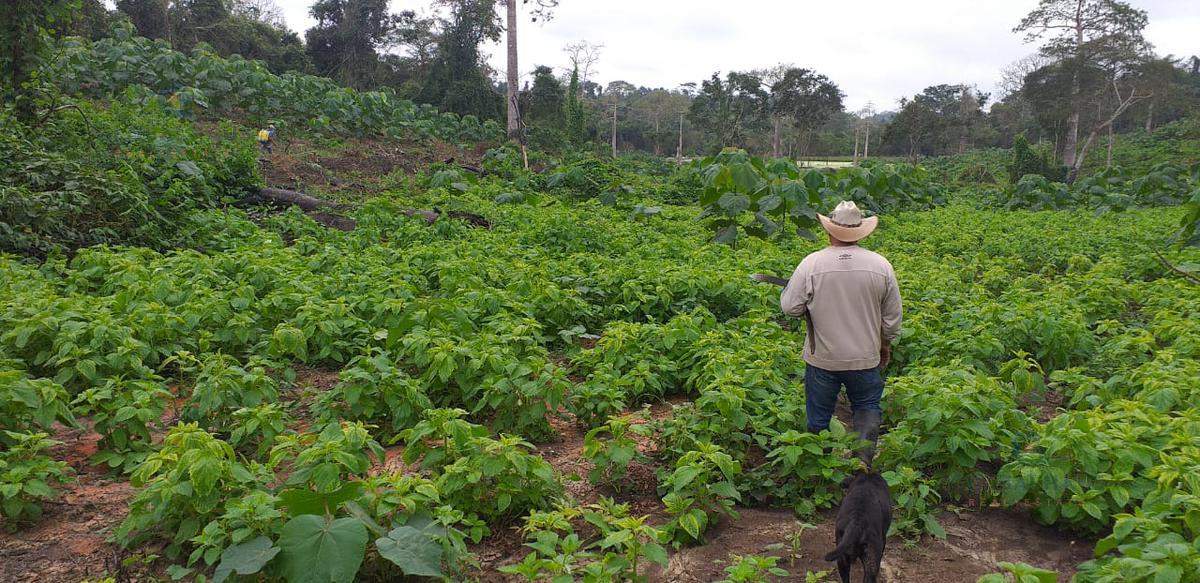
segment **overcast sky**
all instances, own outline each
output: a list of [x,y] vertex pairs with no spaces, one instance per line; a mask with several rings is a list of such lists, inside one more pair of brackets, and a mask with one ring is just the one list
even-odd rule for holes
[[[552,20],[544,23],[519,22],[519,63],[524,75],[540,64],[561,68],[568,64],[563,45],[583,40],[604,45],[593,79],[602,84],[618,79],[649,87],[672,88],[687,82],[698,82],[719,71],[765,68],[781,62],[814,69],[832,79],[846,95],[846,109],[859,110],[870,100],[878,110],[894,109],[899,98],[939,83],[969,83],[994,94],[1001,67],[1037,49],[1010,31],[1038,0],[743,0],[737,2],[705,0],[561,0]],[[1129,3],[1150,13],[1145,35],[1160,55],[1188,56],[1200,53],[1200,0],[1133,0]],[[315,22],[306,13],[312,0],[277,0],[290,27],[302,33]],[[429,11],[430,1],[392,0],[391,10]],[[502,72],[506,66],[504,50],[497,44],[486,47],[493,67]]]

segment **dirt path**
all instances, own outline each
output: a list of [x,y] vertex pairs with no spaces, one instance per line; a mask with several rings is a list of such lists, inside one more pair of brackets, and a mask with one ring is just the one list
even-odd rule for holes
[[[1001,561],[1023,562],[1057,571],[1062,581],[1067,581],[1077,565],[1091,557],[1091,541],[1075,542],[1053,530],[1036,526],[1023,512],[985,508],[982,512],[964,513],[960,518],[948,512],[940,517],[948,532],[947,541],[925,541],[910,547],[891,539],[882,566],[882,583],[975,582],[979,576],[995,571],[995,563]],[[782,581],[804,581],[805,572],[836,571],[836,566],[821,559],[833,546],[834,534],[832,510],[814,529],[805,530],[798,538],[797,552],[793,558],[789,538],[799,530],[799,524],[790,510],[744,509],[739,520],[720,523],[705,546],[686,549],[673,555],[667,569],[651,579],[656,581],[703,582],[721,579],[731,554],[767,554],[783,557],[779,564],[792,575]],[[789,546],[783,550],[769,551],[765,548],[778,542]],[[861,572],[856,568],[851,578],[857,581]]]

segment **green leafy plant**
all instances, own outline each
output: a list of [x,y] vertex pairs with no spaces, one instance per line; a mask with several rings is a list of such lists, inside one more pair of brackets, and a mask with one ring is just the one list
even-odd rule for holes
[[373,460],[382,461],[385,456],[382,446],[371,437],[367,426],[360,422],[330,422],[323,427],[319,433],[303,433],[279,436],[271,451],[268,466],[273,469],[279,468],[286,463],[290,473],[287,479],[287,485],[306,490],[310,489],[318,494],[331,494],[342,489],[350,478],[364,474],[371,465]]
[[95,463],[100,463],[127,473],[134,472],[151,451],[153,442],[152,432],[162,426],[166,406],[172,402],[173,394],[158,380],[138,380],[110,379],[102,387],[84,390],[74,399],[73,404],[76,414],[90,417],[94,428],[102,437],[99,450],[92,458]]
[[531,509],[545,507],[561,492],[561,486],[551,466],[542,457],[529,453],[532,445],[519,437],[501,434],[495,439],[488,437],[486,429],[463,420],[466,411],[432,409],[425,412],[425,419],[399,436],[407,444],[403,458],[408,464],[420,460],[421,466],[435,471],[437,488],[446,503],[453,507],[491,519],[522,513]]
[[[948,367],[944,369],[926,368],[892,385],[886,413],[902,419],[881,438],[878,463],[883,468],[906,466],[918,468],[933,479],[940,493],[957,498],[972,496],[981,502],[993,496],[991,484],[980,484],[976,469],[980,464],[1004,462],[1012,458],[1032,436],[1034,425],[1016,406],[1010,391],[994,380],[970,371]],[[938,391],[925,390],[930,386],[938,386]]]
[[39,520],[42,512],[40,502],[52,499],[57,495],[54,486],[71,481],[70,469],[65,462],[57,461],[43,453],[47,448],[62,444],[43,433],[26,433],[4,430],[5,441],[12,444],[0,452],[0,513],[4,518],[8,530],[15,531],[20,524]]
[[332,389],[323,393],[312,405],[313,412],[321,419],[329,420],[335,417],[377,423],[386,421],[393,433],[410,427],[419,421],[424,410],[434,408],[421,383],[411,377],[393,362],[391,355],[378,349],[371,349],[368,353],[355,358],[339,375],[339,383]]
[[201,362],[191,396],[183,412],[185,420],[207,422],[213,429],[224,429],[229,423],[228,418],[234,410],[258,406],[278,399],[277,382],[267,374],[265,365],[260,362],[252,362],[244,368],[231,356],[215,353]]
[[1003,573],[995,573],[981,576],[976,583],[1007,583],[1011,581],[1015,583],[1057,583],[1059,577],[1056,572],[1028,565],[1024,563],[999,562],[996,566],[1002,569]]
[[[0,371],[0,426],[13,431],[22,431],[35,428],[49,430],[57,420],[69,426],[75,426],[76,422],[69,406],[69,396],[63,387],[49,379],[30,379],[24,371],[16,370]],[[5,439],[0,439],[0,444],[6,443]]]
[[741,464],[724,452],[720,446],[701,442],[696,450],[688,452],[678,459],[673,471],[667,472],[660,480],[660,491],[666,492],[663,500],[667,513],[673,517],[664,528],[670,535],[677,545],[689,542],[701,542],[704,531],[722,514],[737,518],[738,514],[733,508],[735,502],[740,500],[741,496],[734,484],[741,473]]
[[841,482],[861,467],[861,460],[849,454],[863,447],[856,434],[847,431],[838,420],[832,419],[828,430],[816,434],[789,429],[775,438],[778,447],[767,453],[768,464],[755,471],[751,475],[761,475],[765,489],[776,503],[790,504],[800,517],[811,516],[820,510],[831,507],[841,498]]
[[585,435],[582,455],[594,465],[587,475],[593,484],[603,484],[619,489],[631,461],[645,462],[649,459],[638,450],[636,436],[647,437],[651,430],[644,417],[627,415],[610,418],[607,423],[591,430]]
[[941,499],[933,482],[912,468],[904,466],[883,472],[882,477],[887,481],[892,499],[892,519],[889,535],[907,538],[929,534],[939,539],[944,539],[946,535],[945,529],[939,523],[936,516],[937,506]]
[[1012,153],[1012,158],[1007,168],[1010,184],[1016,184],[1027,175],[1037,175],[1050,180],[1061,181],[1066,178],[1066,168],[1054,165],[1047,153],[1036,151],[1029,143],[1028,139],[1022,134],[1018,134],[1013,142]]
[[[280,498],[266,491],[254,490],[237,500],[231,500],[226,504],[224,513],[206,524],[197,535],[190,540],[195,546],[187,561],[189,566],[203,560],[204,564],[211,566],[219,560],[229,568],[233,565],[238,565],[237,572],[247,574],[249,557],[243,557],[240,553],[258,552],[264,559],[269,549],[263,547],[262,539],[271,536],[283,523],[286,517],[280,508],[281,502]],[[244,543],[249,543],[240,550],[230,551],[229,549]]]
[[1142,501],[1154,489],[1154,481],[1147,472],[1163,454],[1169,455],[1171,430],[1177,423],[1140,402],[1117,401],[1102,409],[1068,412],[1055,418],[1041,428],[1041,436],[1030,451],[1022,453],[1001,469],[998,478],[1003,491],[1002,501],[1009,506],[1027,498],[1036,504],[1035,516],[1043,523],[1049,524],[1061,521],[1078,528],[1095,532],[1110,524],[1113,516]]
[[254,407],[238,409],[232,413],[231,429],[229,443],[236,448],[246,449],[253,446],[256,457],[261,457],[273,447],[276,436],[284,434],[291,419],[286,410],[278,403],[264,403]]
[[771,581],[771,577],[785,577],[789,575],[788,571],[777,566],[779,558],[773,556],[739,555],[733,554],[730,558],[730,564],[724,568],[726,576],[717,583],[749,583],[754,582],[758,583]]
[[[822,176],[808,173],[801,181],[800,171],[794,163],[779,160],[768,163],[760,159],[748,156],[744,151],[727,149],[716,156],[698,161],[704,180],[704,188],[700,196],[700,203],[704,210],[700,218],[715,217],[708,221],[708,227],[715,232],[715,241],[730,244],[736,242],[739,230],[753,236],[766,237],[780,230],[781,223],[791,223],[802,236],[813,238],[812,229],[818,225],[816,214],[822,200],[817,189],[824,186]],[[740,217],[745,212],[752,213],[753,219],[743,225]]]
[[116,541],[127,546],[156,535],[166,536],[171,542],[166,549],[168,557],[177,557],[186,543],[200,532],[204,525],[221,515],[221,508],[226,501],[240,498],[269,481],[264,469],[257,464],[245,465],[237,457],[232,447],[203,430],[195,423],[185,423],[172,428],[164,438],[160,449],[148,455],[131,475],[130,482],[139,489],[130,502],[128,515],[114,533]]
[[788,551],[786,555],[789,561],[789,566],[794,567],[797,559],[803,557],[802,549],[804,532],[818,528],[810,523],[797,521],[795,525],[795,529],[787,535],[785,543],[772,543],[764,548],[768,551],[779,551],[784,550]]
[[[630,517],[628,504],[615,504],[611,499],[602,498],[598,503],[582,508],[564,506],[550,512],[536,513],[527,518],[524,530],[532,541],[525,545],[534,550],[518,563],[501,567],[501,572],[519,575],[530,581],[540,580],[601,582],[617,580],[638,582],[647,580],[640,567],[648,562],[667,566],[667,554],[661,543],[666,541],[666,533],[647,524],[648,517]],[[571,520],[581,516],[595,529],[594,537],[582,537],[575,533]]]

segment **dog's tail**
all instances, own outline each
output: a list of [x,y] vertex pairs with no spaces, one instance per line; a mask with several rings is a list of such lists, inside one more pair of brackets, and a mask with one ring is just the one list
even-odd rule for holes
[[836,561],[841,559],[851,553],[856,545],[860,542],[860,532],[861,526],[856,522],[850,522],[847,527],[835,548],[824,556],[824,561]]

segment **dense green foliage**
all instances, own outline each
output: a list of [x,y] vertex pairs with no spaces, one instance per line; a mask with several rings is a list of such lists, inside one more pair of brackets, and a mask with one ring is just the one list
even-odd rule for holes
[[1016,184],[1027,175],[1037,175],[1052,180],[1060,181],[1066,177],[1066,167],[1056,167],[1049,158],[1052,153],[1035,151],[1023,134],[1017,136],[1013,143],[1012,162],[1007,166],[1009,184]]
[[1187,169],[1170,162],[1164,162],[1154,166],[1144,174],[1133,176],[1118,165],[1088,176],[1069,185],[1061,182],[1053,182],[1039,174],[1027,174],[1010,186],[986,196],[995,205],[1009,209],[1047,210],[1086,207],[1104,211],[1153,206],[1176,205],[1189,201],[1200,186],[1200,163]]
[[112,37],[93,42],[72,37],[61,41],[57,57],[45,72],[65,93],[112,99],[130,90],[141,100],[163,102],[185,118],[199,114],[248,116],[251,122],[264,125],[269,121],[325,131],[387,135],[393,137],[429,136],[452,140],[481,140],[497,138],[498,126],[470,116],[462,117],[402,99],[391,89],[361,92],[339,86],[329,79],[293,72],[275,75],[260,62],[235,57],[223,58],[199,45],[190,55],[173,50],[169,43],[132,36],[128,29],[117,28]]
[[[1063,80],[1061,63],[1037,70],[1020,95],[984,114],[985,96],[964,85],[934,85],[916,96],[873,138],[897,154],[961,153],[923,166],[866,162],[835,170],[807,168],[790,157],[837,132],[843,151],[875,117],[844,114],[836,84],[811,70],[790,67],[713,76],[696,95],[580,80],[579,55],[567,90],[543,66],[522,99],[536,144],[579,151],[553,156],[507,146],[488,150],[476,171],[447,159],[346,208],[354,230],[327,230],[298,210],[246,212],[229,205],[264,185],[246,126],[268,124],[329,136],[476,143],[500,138],[499,126],[399,98],[414,95],[450,110],[499,117],[500,95],[480,64],[480,43],[499,36],[496,2],[450,1],[440,27],[409,12],[392,18],[381,0],[318,1],[308,51],[321,71],[361,89],[414,74],[405,88],[365,91],[229,54],[237,48],[205,44],[281,32],[242,2],[121,0],[145,39],[121,22],[99,40],[49,35],[57,3],[21,14],[2,8],[4,95],[19,97],[0,116],[0,386],[0,515],[9,530],[35,522],[71,475],[53,432],[83,426],[100,434],[92,462],[135,488],[113,541],[161,549],[175,578],[350,581],[413,578],[465,580],[480,574],[468,546],[520,522],[530,553],[498,570],[531,581],[644,581],[650,564],[668,565],[668,550],[702,543],[745,506],[787,507],[811,521],[836,506],[866,444],[836,419],[823,433],[806,433],[800,325],[778,315],[777,289],[748,281],[747,273],[787,274],[817,242],[817,214],[848,198],[883,220],[866,245],[892,259],[904,294],[906,318],[889,373],[876,466],[893,489],[895,537],[947,537],[938,510],[1020,505],[1042,524],[1100,537],[1079,581],[1193,581],[1200,564],[1200,287],[1195,285],[1200,238],[1200,171],[1187,119],[1113,145],[1115,164],[1064,180],[1043,138],[1068,112],[1047,97]],[[733,147],[679,168],[660,156],[677,122],[692,151],[742,145],[787,156],[765,161]],[[616,136],[656,155],[606,157],[586,150],[600,115],[613,115]],[[749,581],[784,575],[776,557],[733,556],[727,581]],[[545,445],[570,423],[583,435],[580,467],[563,470]],[[295,38],[251,40],[268,59],[291,60]],[[653,474],[643,494],[662,512],[642,516],[621,500]],[[475,212],[487,221],[425,220],[414,208]],[[1044,580],[1048,573],[1030,565],[999,563],[1017,580]],[[567,480],[590,481],[594,503],[574,501]],[[972,144],[1004,144],[1015,135],[1013,150],[971,151]],[[415,49],[405,57],[380,52],[392,42]],[[1168,62],[1169,88],[1188,81]],[[1183,101],[1162,108],[1181,117]],[[1019,119],[1026,104],[1039,119]]]
[[35,131],[0,111],[0,146],[7,154],[0,162],[0,249],[10,252],[43,256],[53,252],[106,243],[134,244],[160,248],[190,244],[190,230],[186,218],[192,210],[213,208],[257,191],[261,185],[251,141],[237,136],[231,126],[222,124],[217,139],[202,134],[158,105],[141,106],[118,102],[105,109],[82,104],[78,111],[64,112]]
[[[642,221],[595,201],[497,205],[490,180],[433,188],[411,200],[378,198],[356,212],[360,228],[350,233],[322,230],[297,213],[280,214],[260,230],[236,212],[208,211],[225,226],[206,232],[205,252],[93,248],[39,268],[5,259],[0,350],[25,382],[48,383],[9,415],[42,424],[76,394],[75,414],[92,418],[107,436],[99,458],[145,485],[122,532],[130,540],[165,537],[194,568],[230,566],[253,544],[272,558],[257,567],[284,576],[305,553],[291,541],[318,518],[333,526],[328,544],[365,553],[358,570],[387,572],[386,561],[364,549],[394,544],[361,538],[351,520],[437,558],[441,570],[462,567],[456,544],[485,535],[487,522],[551,509],[561,489],[551,470],[518,434],[540,440],[560,398],[580,421],[596,426],[588,445],[598,483],[613,483],[633,461],[658,465],[670,521],[646,540],[694,541],[735,502],[780,504],[810,513],[836,504],[840,479],[854,470],[856,441],[839,427],[817,437],[794,432],[803,422],[803,395],[794,389],[800,340],[774,321],[774,292],[744,279],[747,271],[786,273],[813,244],[801,239],[747,240],[737,249],[711,244],[693,209],[669,206]],[[977,211],[956,204],[944,210],[888,214],[871,244],[893,258],[905,293],[909,317],[897,350],[879,461],[898,493],[897,533],[941,533],[930,510],[942,500],[1000,496],[1035,501],[1043,520],[1096,529],[1155,499],[1153,484],[1168,478],[1179,457],[1140,456],[1125,486],[1106,465],[1086,465],[1083,444],[1061,445],[1081,419],[1117,415],[1123,398],[1148,400],[1110,439],[1124,447],[1127,432],[1154,432],[1152,447],[1184,452],[1195,428],[1190,408],[1199,347],[1196,289],[1132,249],[1180,220],[1175,211],[1151,210],[1106,215]],[[288,420],[306,413],[286,370],[292,360],[344,367],[335,386],[312,401],[310,430]],[[691,397],[671,415],[635,430],[658,445],[651,456],[638,452],[619,413],[671,394]],[[547,569],[562,556],[602,557],[610,547],[540,535],[524,569]],[[480,231],[451,220],[426,225],[397,211],[401,206],[433,203],[484,212],[496,227]],[[1021,410],[1045,388],[1025,373],[1042,373],[1077,408],[1041,426]],[[406,442],[405,458],[425,469],[427,477],[371,475],[378,443]],[[200,425],[178,426],[164,446],[152,446],[143,430],[160,422],[166,391],[178,396],[180,412]],[[390,532],[423,512],[446,528],[421,536]],[[183,499],[170,494],[181,483],[206,494]],[[276,483],[269,478],[286,458],[289,479]],[[979,471],[1007,463],[998,482]],[[167,469],[186,456],[195,474]],[[1097,446],[1096,429],[1078,434],[1090,449]],[[958,229],[937,228],[952,216]],[[1072,230],[1051,228],[1069,218]],[[298,237],[288,246],[279,232]]]
[[[946,202],[941,187],[929,181],[927,171],[920,167],[905,165],[869,165],[841,168],[834,172],[802,169],[795,162],[781,159],[768,161],[751,157],[739,150],[727,150],[716,156],[697,161],[695,171],[704,177],[699,203],[705,209],[701,217],[714,232],[716,241],[729,244],[736,243],[739,233],[762,238],[776,234],[789,224],[803,237],[813,239],[818,224],[817,213],[831,208],[842,200],[855,200],[864,210],[874,213],[927,209]],[[749,222],[743,222],[747,212],[750,216]]]

